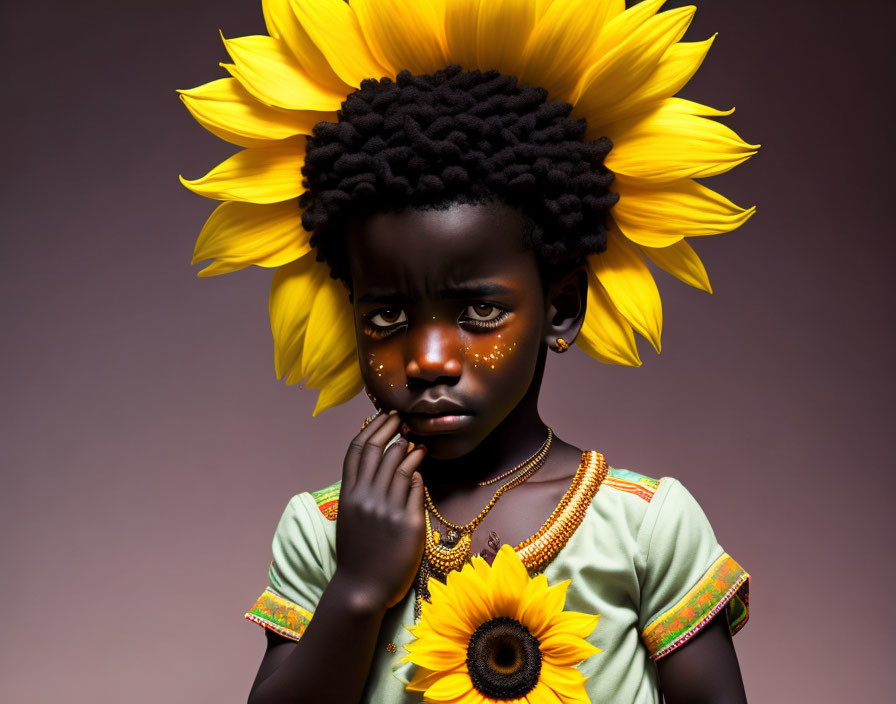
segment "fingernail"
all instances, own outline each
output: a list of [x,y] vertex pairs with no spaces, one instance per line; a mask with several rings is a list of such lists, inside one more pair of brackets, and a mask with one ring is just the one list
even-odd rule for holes
[[397,410],[395,409],[389,411],[388,415],[393,415],[397,413]]
[[415,443],[411,441],[408,441],[408,452],[412,451],[414,449],[415,445]]

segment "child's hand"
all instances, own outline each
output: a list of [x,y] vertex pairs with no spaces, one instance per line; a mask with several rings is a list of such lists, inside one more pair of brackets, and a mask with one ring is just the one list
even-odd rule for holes
[[336,535],[337,576],[357,589],[362,598],[377,606],[388,608],[400,602],[411,587],[422,557],[424,541],[423,484],[420,473],[416,472],[425,454],[425,448],[402,438],[383,451],[389,441],[400,430],[401,420],[397,414],[382,414],[369,423],[353,440],[345,457],[339,502]]

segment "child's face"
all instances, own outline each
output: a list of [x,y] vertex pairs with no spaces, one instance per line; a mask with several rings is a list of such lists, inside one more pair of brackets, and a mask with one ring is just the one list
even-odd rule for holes
[[380,400],[385,410],[397,409],[410,429],[410,435],[424,443],[433,458],[448,459],[464,456],[486,438],[513,410],[531,387],[543,348],[545,325],[545,298],[535,255],[523,245],[524,221],[519,211],[500,205],[458,205],[442,210],[412,210],[374,215],[355,224],[349,232],[349,261],[352,280],[356,332],[362,373],[367,389]]

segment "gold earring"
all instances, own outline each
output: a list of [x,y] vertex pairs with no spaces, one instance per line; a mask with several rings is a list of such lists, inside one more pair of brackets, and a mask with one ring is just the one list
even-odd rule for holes
[[567,342],[562,338],[557,338],[555,352],[562,353],[568,350],[569,346]]

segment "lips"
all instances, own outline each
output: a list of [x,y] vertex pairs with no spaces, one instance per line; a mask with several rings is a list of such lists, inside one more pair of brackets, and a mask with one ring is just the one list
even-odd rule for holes
[[429,434],[454,432],[468,424],[473,420],[472,414],[460,404],[450,399],[442,398],[433,400],[422,399],[411,405],[407,413],[401,415],[413,433],[422,435]]
[[446,397],[436,399],[421,399],[411,405],[408,410],[408,414],[433,416],[454,414],[457,415],[470,415],[469,411],[465,409],[462,405]]

